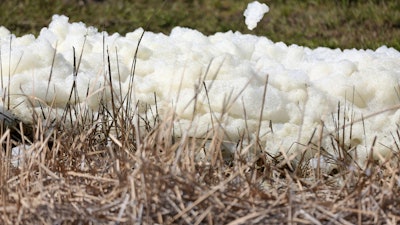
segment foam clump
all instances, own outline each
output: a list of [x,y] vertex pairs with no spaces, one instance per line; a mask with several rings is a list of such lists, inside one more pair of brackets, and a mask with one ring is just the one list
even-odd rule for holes
[[253,2],[248,4],[248,5],[246,9],[243,14],[245,18],[245,23],[247,26],[249,30],[253,30],[257,25],[258,23],[263,17],[265,13],[269,12],[269,8],[266,4],[262,3],[257,2],[259,1],[255,1]]
[[[132,101],[138,101],[155,110],[155,96],[160,114],[174,109],[180,119],[176,126],[176,136],[185,134],[196,137],[203,137],[214,125],[222,126],[225,133],[225,139],[236,142],[247,136],[252,143],[258,131],[262,147],[271,155],[284,151],[292,152],[310,142],[319,143],[320,128],[326,134],[342,133],[340,126],[359,120],[346,131],[344,141],[352,153],[365,160],[371,147],[373,138],[377,137],[376,148],[380,154],[387,155],[396,148],[392,134],[397,132],[400,115],[399,105],[400,54],[397,50],[384,46],[376,50],[332,49],[322,47],[314,49],[300,46],[273,42],[265,37],[247,35],[232,31],[206,36],[195,30],[178,27],[174,28],[169,35],[147,32],[140,28],[123,36],[99,31],[82,23],[69,23],[68,17],[55,15],[48,28],[43,28],[36,39],[32,34],[16,38],[5,27],[0,28],[1,60],[1,92],[15,115],[29,122],[33,110],[41,112],[44,104],[61,113],[68,101],[75,80],[77,93],[72,99],[73,103],[85,105],[93,111],[99,110],[101,104],[109,104],[111,100],[109,89],[109,73],[112,77],[114,92],[126,96],[132,87]],[[336,154],[331,135],[324,135],[321,146],[331,153]],[[392,109],[368,118],[372,114],[392,107]],[[267,83],[265,102],[263,95]],[[74,66],[74,59],[80,64]],[[133,88],[131,85],[133,73]]]

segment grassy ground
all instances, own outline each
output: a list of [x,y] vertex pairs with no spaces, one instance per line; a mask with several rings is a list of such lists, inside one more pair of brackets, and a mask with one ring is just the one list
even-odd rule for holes
[[101,1],[87,0],[21,0],[17,1],[5,0],[0,2],[0,22],[18,35],[29,33],[37,34],[43,26],[47,26],[53,14],[64,14],[70,17],[72,21],[82,21],[106,31],[124,33],[131,31],[140,26],[146,27],[149,22],[148,30],[167,33],[175,26],[185,26],[197,29],[206,34],[212,34],[220,31],[237,30],[241,32],[267,36],[274,41],[280,41],[313,47],[322,46],[346,48],[376,48],[382,45],[387,45],[400,49],[400,6],[400,2],[395,0],[382,1],[378,0],[359,1],[355,0],[313,0],[299,1],[283,0],[265,1],[270,7],[270,11],[254,31],[248,31],[244,23],[243,11],[249,1],[231,0],[169,0],[165,1],[157,0],[121,0],[117,1],[105,0]]
[[[177,139],[173,136],[171,124],[177,118],[165,116],[153,123],[145,118],[136,119],[131,111],[120,107],[122,98],[115,98],[115,105],[96,116],[83,113],[81,119],[72,126],[67,125],[68,116],[47,125],[39,120],[33,124],[22,128],[1,126],[0,139],[3,149],[0,153],[0,224],[251,224],[400,224],[400,173],[399,156],[394,149],[392,159],[377,161],[370,160],[365,168],[359,168],[345,153],[350,149],[343,149],[340,133],[332,134],[332,143],[344,154],[335,160],[339,168],[333,173],[326,173],[318,167],[312,170],[306,161],[294,167],[289,159],[261,154],[249,162],[241,152],[257,146],[241,146],[232,160],[227,162],[221,155],[222,148],[218,127],[211,131],[208,140],[195,140],[189,137]],[[158,1],[111,1],[80,3],[76,1],[44,1],[0,1],[0,21],[17,34],[37,32],[48,23],[52,13],[62,13],[70,16],[72,21],[84,21],[108,31],[125,33],[139,26],[145,26],[154,13],[154,18],[150,20],[149,30],[168,32],[175,25],[194,27],[206,33],[233,29],[247,32],[241,15],[246,3],[239,1],[185,1],[181,0],[166,2],[164,6]],[[399,12],[395,10],[398,5],[397,1],[311,1],[277,1],[270,1],[271,11],[255,33],[267,35],[275,40],[315,46],[374,48],[382,44],[386,44],[399,47],[399,41],[395,39],[399,32]],[[28,144],[17,166],[12,154],[12,147],[21,144]],[[312,149],[322,152],[317,142],[304,147],[305,152]],[[196,161],[194,154],[205,152],[208,160]],[[73,108],[66,108],[66,115],[74,115]],[[400,140],[400,130],[392,135],[395,140]],[[147,128],[138,132],[135,128],[139,124]]]

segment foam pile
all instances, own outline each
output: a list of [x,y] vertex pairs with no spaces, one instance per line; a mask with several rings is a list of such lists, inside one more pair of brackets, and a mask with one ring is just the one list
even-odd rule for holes
[[[346,129],[345,142],[362,160],[367,156],[376,135],[377,141],[375,147],[379,153],[386,155],[391,151],[396,150],[392,133],[397,132],[400,115],[399,107],[368,118],[370,114],[398,105],[400,101],[400,54],[397,50],[383,46],[376,50],[332,49],[322,47],[314,49],[295,45],[288,46],[281,42],[275,43],[267,38],[233,32],[217,33],[208,37],[195,30],[178,27],[174,28],[169,35],[144,31],[140,28],[123,36],[116,34],[111,35],[80,23],[69,23],[67,17],[55,15],[48,28],[43,28],[36,39],[32,34],[16,38],[5,27],[0,27],[1,61],[1,91],[4,101],[8,101],[14,113],[21,118],[31,118],[32,108],[40,111],[40,106],[46,104],[62,111],[67,103],[73,83],[77,84],[77,103],[84,104],[94,110],[99,109],[100,95],[106,103],[112,98],[101,91],[108,88],[107,48],[111,64],[111,72],[115,93],[127,94],[132,72],[132,63],[140,37],[144,33],[138,49],[134,74],[133,99],[154,108],[156,93],[158,110],[162,113],[174,108],[180,119],[177,129],[177,135],[187,132],[192,136],[202,137],[212,126],[211,121],[224,127],[226,140],[237,141],[245,137],[253,141],[257,133],[261,113],[260,139],[266,151],[272,154],[282,151],[293,151],[298,147],[309,142],[315,129],[314,143],[318,142],[322,121],[324,125],[324,133],[334,132],[337,127],[365,117],[364,121],[353,124],[350,131]],[[334,153],[331,139],[328,135],[323,137],[323,147]],[[82,54],[78,70],[74,77],[74,48],[77,62]],[[263,103],[264,87],[268,80],[265,99]],[[187,129],[191,121],[196,125],[191,129]]]

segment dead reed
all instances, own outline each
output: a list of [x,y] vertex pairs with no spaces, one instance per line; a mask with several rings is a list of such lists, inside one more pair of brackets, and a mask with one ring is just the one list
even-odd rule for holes
[[1,152],[0,189],[0,220],[2,224],[209,224],[397,224],[400,220],[400,201],[397,197],[400,192],[399,166],[388,161],[378,163],[372,162],[364,171],[353,165],[342,167],[333,175],[321,173],[314,179],[310,178],[315,171],[308,172],[299,165],[302,173],[296,173],[265,155],[259,155],[256,161],[248,162],[237,153],[231,162],[226,163],[218,156],[221,150],[221,142],[213,137],[209,141],[214,144],[207,153],[216,155],[215,160],[205,161],[194,161],[195,152],[203,151],[204,146],[190,136],[176,141],[171,134],[170,121],[161,121],[141,135],[140,145],[135,138],[134,129],[119,128],[118,136],[98,130],[110,130],[110,123],[96,120],[77,128],[53,129],[51,133],[42,131],[43,126],[36,124],[32,127],[34,135],[31,143],[23,151],[18,164],[13,164],[12,147],[17,145],[12,138],[9,128],[2,133],[1,140],[3,148]]

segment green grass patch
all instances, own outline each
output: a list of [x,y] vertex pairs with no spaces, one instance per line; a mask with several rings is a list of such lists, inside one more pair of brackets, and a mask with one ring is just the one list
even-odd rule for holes
[[21,35],[28,33],[38,34],[41,28],[48,25],[53,14],[65,14],[74,22],[80,21],[111,33],[116,32],[123,34],[134,30],[139,27],[147,27],[150,31],[169,33],[174,26],[183,26],[196,29],[207,35],[230,30],[259,35],[266,36],[276,42],[280,41],[290,44],[304,45],[314,48],[320,46],[335,48],[369,48],[374,49],[380,46],[385,45],[400,49],[400,6],[400,2],[395,0],[383,1],[358,1],[344,0],[340,1],[314,0],[301,1],[285,0],[265,1],[270,7],[270,11],[259,24],[255,31],[248,31],[244,23],[243,12],[250,1],[182,0],[169,1],[151,0],[143,0],[133,1],[125,0],[117,1],[105,0],[101,1],[81,0],[61,0],[57,1],[41,0],[35,1],[31,0],[17,1],[6,0],[0,2],[0,20],[2,24],[16,34]]

